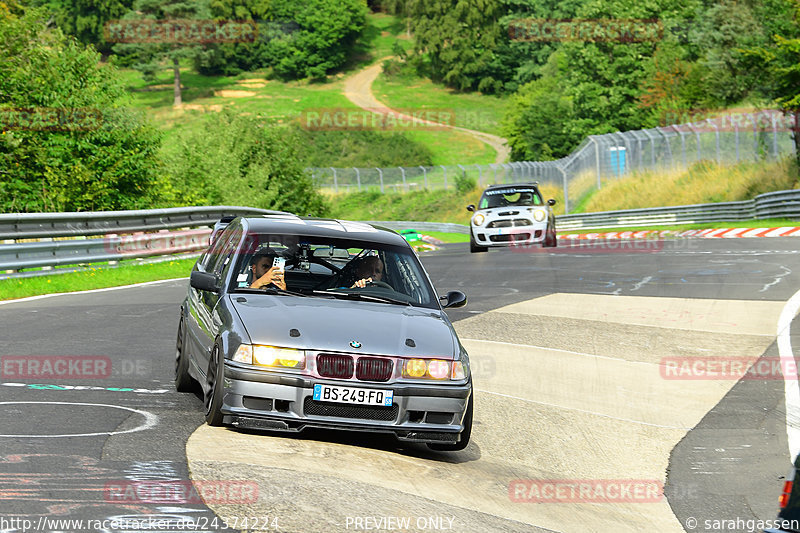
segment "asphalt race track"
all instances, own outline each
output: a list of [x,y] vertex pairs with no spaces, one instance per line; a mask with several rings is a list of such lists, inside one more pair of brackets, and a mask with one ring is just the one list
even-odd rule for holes
[[[797,387],[797,381],[784,381],[785,358],[776,341],[779,321],[800,286],[800,253],[793,239],[687,239],[636,246],[541,249],[470,254],[466,244],[449,246],[421,257],[439,293],[459,288],[469,296],[468,306],[449,313],[471,357],[475,387],[475,422],[471,444],[463,452],[437,453],[416,445],[399,445],[393,439],[345,432],[312,431],[294,437],[205,426],[199,396],[174,392],[172,378],[178,310],[188,283],[184,280],[0,304],[0,532],[57,531],[185,531],[222,529],[224,517],[232,529],[297,532],[381,531],[530,532],[748,531],[747,521],[775,519],[779,491],[790,464],[785,388]],[[697,361],[731,362],[763,370],[743,378],[698,369]],[[188,488],[180,497],[157,492],[149,499],[129,488],[144,481]],[[794,328],[787,328],[791,359],[800,343]],[[207,489],[205,504],[187,482],[190,478]],[[52,375],[56,360],[67,374]]]

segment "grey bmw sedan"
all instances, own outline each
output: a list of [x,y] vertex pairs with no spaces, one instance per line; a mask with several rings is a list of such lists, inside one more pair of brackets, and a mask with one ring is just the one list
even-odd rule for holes
[[464,449],[469,442],[472,424],[473,398],[469,359],[443,309],[465,305],[467,296],[457,290],[438,298],[419,259],[404,238],[389,229],[363,223],[295,216],[285,213],[232,219],[194,266],[186,299],[182,302],[177,338],[175,382],[179,391],[191,391],[199,382],[204,395],[207,424],[296,433],[310,427],[389,433],[401,441],[425,443],[432,449],[448,451]]

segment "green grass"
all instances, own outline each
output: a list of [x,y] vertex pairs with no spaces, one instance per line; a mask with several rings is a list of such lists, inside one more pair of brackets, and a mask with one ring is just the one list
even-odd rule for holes
[[362,68],[380,59],[394,54],[393,48],[397,42],[406,51],[412,48],[413,39],[406,34],[406,26],[403,20],[391,15],[380,13],[369,13],[367,17],[366,26],[359,41],[353,58],[346,65],[345,70],[352,71]]
[[376,98],[394,109],[407,110],[437,110],[452,111],[455,119],[453,125],[494,134],[501,135],[500,122],[504,115],[508,99],[474,93],[460,93],[424,78],[388,77],[383,73],[376,79],[372,89]]
[[155,263],[137,264],[133,261],[121,265],[115,268],[94,267],[84,271],[71,273],[55,274],[51,276],[41,276],[29,278],[0,280],[0,300],[6,300],[22,298],[29,296],[86,290],[126,285],[158,280],[187,277],[197,258],[191,258]]
[[445,243],[456,243],[469,242],[469,235],[465,234],[454,233],[450,233],[427,231],[423,231],[422,234],[438,239]]

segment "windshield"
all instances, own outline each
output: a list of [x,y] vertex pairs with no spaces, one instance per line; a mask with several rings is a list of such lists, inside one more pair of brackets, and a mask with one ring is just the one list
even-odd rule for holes
[[[229,292],[253,292],[327,298],[342,298],[360,301],[438,308],[438,301],[415,254],[408,247],[325,237],[257,234],[249,233],[237,252],[234,276]],[[283,274],[277,272],[283,267]]]
[[543,205],[543,201],[537,189],[529,187],[512,187],[490,190],[485,191],[479,203],[479,209],[485,209],[498,207],[515,206],[534,206]]

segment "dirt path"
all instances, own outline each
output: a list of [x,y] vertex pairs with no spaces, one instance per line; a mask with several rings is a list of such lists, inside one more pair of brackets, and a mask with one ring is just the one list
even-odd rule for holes
[[[374,96],[371,89],[372,84],[382,70],[382,63],[391,57],[381,59],[374,64],[358,72],[345,80],[344,89],[344,95],[352,102],[363,109],[382,114],[390,113],[406,118],[412,118],[392,110]],[[444,124],[439,125],[465,133],[491,146],[497,153],[495,163],[499,164],[508,161],[510,154],[510,149],[507,145],[507,140],[501,137],[487,133]]]

